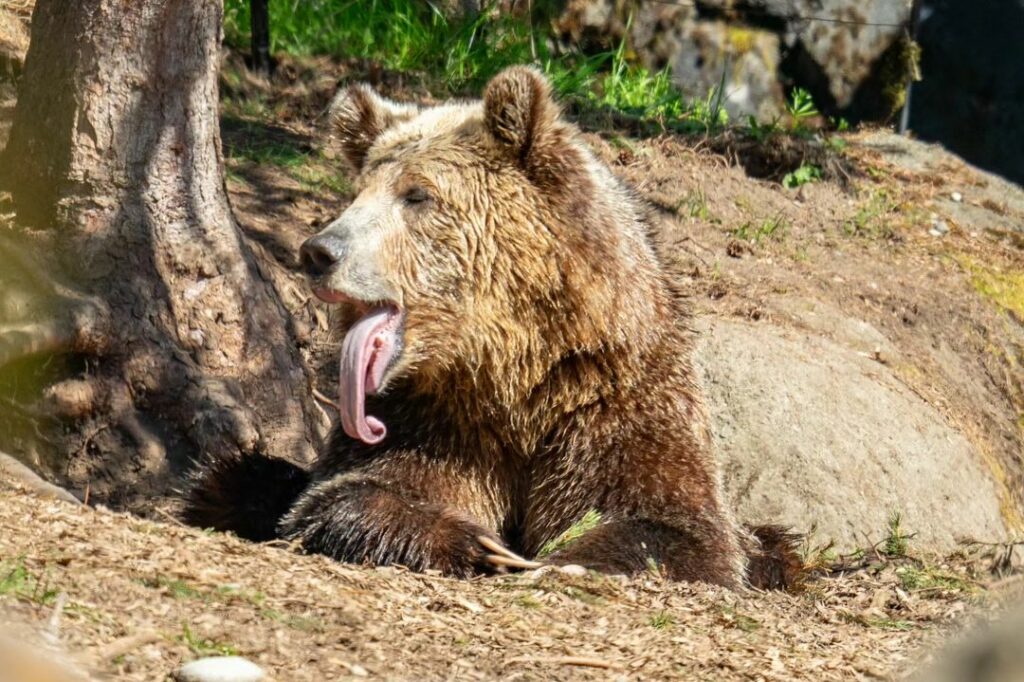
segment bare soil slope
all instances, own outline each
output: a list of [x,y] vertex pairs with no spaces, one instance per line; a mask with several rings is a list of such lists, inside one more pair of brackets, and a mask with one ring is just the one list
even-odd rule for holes
[[520,575],[465,581],[409,573],[399,569],[367,569],[298,554],[287,548],[254,545],[219,534],[38,498],[10,484],[0,487],[0,613],[30,629],[53,632],[81,669],[120,680],[159,681],[183,662],[203,655],[240,654],[258,663],[281,682],[372,677],[387,679],[716,679],[825,680],[895,678],[915,668],[925,651],[956,623],[995,600],[974,583],[966,560],[924,570],[918,562],[875,554],[847,574],[818,578],[801,593],[735,593],[707,586],[667,583],[654,576],[625,580],[595,576],[576,578],[554,573]]

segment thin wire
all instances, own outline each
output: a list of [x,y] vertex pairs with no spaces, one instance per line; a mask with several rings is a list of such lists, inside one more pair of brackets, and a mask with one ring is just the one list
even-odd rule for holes
[[[870,22],[817,16],[807,16],[795,14],[774,14],[766,9],[750,8],[737,9],[731,8],[741,13],[775,17],[790,20],[812,21],[845,25],[903,28],[908,25],[905,23]],[[656,4],[682,7],[701,8],[696,2],[681,2],[677,0],[649,0]],[[726,11],[724,8],[718,11]]]

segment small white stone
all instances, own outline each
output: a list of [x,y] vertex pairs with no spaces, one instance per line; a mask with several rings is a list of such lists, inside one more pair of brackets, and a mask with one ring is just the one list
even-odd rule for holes
[[963,196],[960,192],[954,191],[951,195],[952,200],[959,203],[963,200]]
[[227,656],[225,657],[212,657],[195,660],[182,666],[174,675],[174,679],[178,682],[257,682],[265,678],[265,673],[260,667],[245,659],[237,656]]
[[941,237],[946,235],[949,231],[949,226],[942,218],[934,217],[932,227],[928,230],[929,234],[935,237]]
[[568,564],[559,567],[558,569],[560,573],[575,577],[583,577],[587,575],[587,569],[580,565],[572,564]]

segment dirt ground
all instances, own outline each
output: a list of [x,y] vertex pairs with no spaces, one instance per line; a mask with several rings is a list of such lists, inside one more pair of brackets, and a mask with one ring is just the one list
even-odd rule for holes
[[[705,586],[668,584],[653,576],[626,581],[595,576],[518,575],[461,582],[394,569],[365,569],[183,527],[173,521],[172,479],[140,485],[126,477],[106,491],[93,484],[94,497],[149,518],[37,499],[17,488],[0,484],[0,609],[30,632],[56,632],[60,647],[100,679],[161,680],[184,660],[221,653],[238,653],[260,664],[279,681],[371,677],[390,679],[896,679],[919,668],[935,643],[977,618],[989,618],[1019,586],[1020,578],[990,572],[1001,548],[972,546],[954,557],[920,560],[888,556],[879,548],[845,559],[809,552],[829,567],[797,593],[734,593]],[[788,191],[777,180],[802,149],[768,153],[733,144],[664,136],[639,139],[606,130],[587,133],[599,153],[650,200],[662,225],[679,237],[678,273],[690,286],[697,315],[760,321],[817,331],[815,320],[801,313],[800,301],[821,301],[871,323],[892,341],[876,358],[895,368],[904,382],[961,428],[986,457],[1004,496],[1004,518],[1019,531],[1024,493],[1024,276],[1024,207],[1000,185],[939,150],[902,144],[880,131],[842,135],[841,165],[824,181]],[[320,135],[321,114],[339,79],[362,67],[323,60],[284,63],[273,84],[251,80],[229,55],[225,70],[223,123],[228,187],[238,221],[307,338],[303,353],[322,372],[321,391],[332,396],[334,352],[326,311],[312,300],[296,267],[297,246],[351,200],[348,180]],[[70,460],[60,480],[80,494],[100,462]],[[386,94],[421,99],[399,76],[383,74],[379,83]],[[12,109],[10,88],[0,91],[0,119]],[[885,529],[865,529],[865,536],[881,541]]]
[[27,632],[56,632],[62,647],[81,668],[114,680],[160,680],[184,661],[205,655],[239,654],[259,663],[278,681],[374,678],[391,679],[688,679],[809,680],[894,679],[921,666],[933,644],[980,613],[990,613],[1020,581],[1012,576],[985,590],[987,561],[969,553],[934,566],[871,552],[849,572],[817,577],[798,593],[738,593],[708,586],[667,583],[653,576],[627,580],[597,576],[575,577],[552,573],[512,575],[464,582],[392,568],[374,569],[340,564],[322,557],[300,555],[285,547],[261,546],[175,524],[37,498],[16,487],[2,487],[0,497],[0,610]]

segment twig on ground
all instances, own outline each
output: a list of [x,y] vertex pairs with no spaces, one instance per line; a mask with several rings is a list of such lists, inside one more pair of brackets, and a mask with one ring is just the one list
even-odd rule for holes
[[163,638],[159,633],[153,630],[148,630],[142,632],[120,638],[115,640],[100,648],[94,652],[95,659],[101,662],[105,662],[126,654],[139,647],[154,642],[159,641]]
[[49,639],[51,644],[56,645],[59,641],[59,637],[61,620],[68,598],[66,592],[60,592],[56,598],[55,603],[48,622],[45,636]]
[[169,512],[158,507],[154,509],[156,513],[173,524],[184,528],[188,528],[189,526]]
[[539,656],[522,656],[507,660],[507,664],[520,663],[532,663],[586,667],[614,670],[620,670],[622,666],[612,662],[594,657],[580,656],[553,656],[549,657]]

